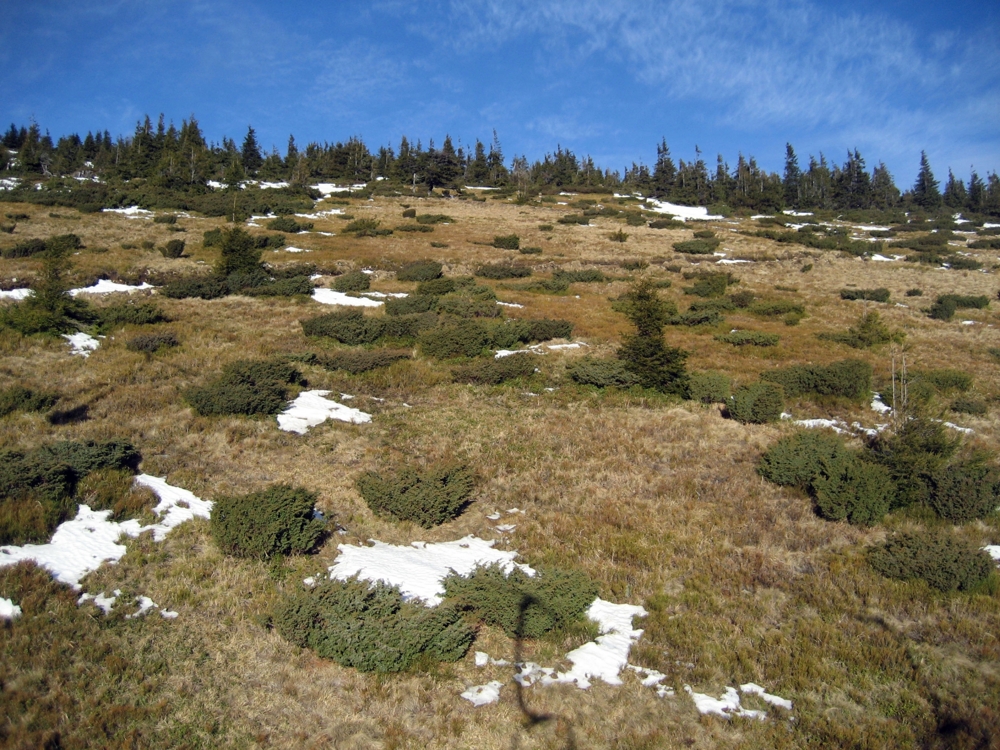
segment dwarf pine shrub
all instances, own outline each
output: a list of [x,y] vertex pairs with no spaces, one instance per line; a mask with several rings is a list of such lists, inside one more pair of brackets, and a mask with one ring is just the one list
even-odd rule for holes
[[452,294],[437,298],[435,309],[440,313],[460,318],[494,318],[501,317],[502,310],[493,299],[485,300],[472,298],[463,294]]
[[479,320],[465,320],[454,324],[445,325],[423,331],[418,335],[417,342],[422,353],[426,356],[438,359],[449,359],[459,357],[476,357],[487,347],[489,340],[488,328]]
[[722,297],[725,293],[729,285],[738,282],[731,274],[723,272],[714,272],[700,275],[693,286],[684,288],[685,294],[696,295],[700,297],[711,298]]
[[577,283],[602,283],[608,280],[605,274],[599,270],[595,269],[569,270],[559,269],[553,273],[553,281],[566,284]]
[[210,522],[212,537],[222,552],[233,556],[260,559],[265,559],[275,556],[307,553],[315,547],[323,532],[324,522],[315,516],[314,506],[317,495],[305,489],[279,484],[260,491],[243,495],[219,497],[214,500]]
[[347,581],[330,580],[322,582],[310,589],[292,594],[279,603],[272,617],[278,632],[292,644],[313,650],[318,656],[361,671],[388,673],[407,670],[420,660],[453,662],[464,656],[475,637],[475,631],[466,623],[459,610],[446,602],[432,608],[404,601],[398,589],[382,584],[351,579]]
[[733,331],[727,334],[715,335],[715,340],[735,346],[752,346],[765,347],[776,346],[780,340],[780,335],[757,331]]
[[787,316],[791,315],[800,317],[805,315],[805,307],[801,304],[790,300],[773,299],[769,300],[754,300],[747,308],[750,314],[760,317],[774,317]]
[[389,515],[399,520],[412,521],[424,528],[431,528],[456,518],[465,506],[474,486],[474,474],[465,466],[453,463],[445,463],[420,471],[404,468],[391,475],[387,476],[374,472],[366,472],[357,479],[356,487],[372,511],[379,515]]
[[492,244],[492,246],[499,249],[518,250],[520,247],[520,239],[518,235],[514,234],[508,235],[499,235],[494,237]]
[[417,222],[421,224],[433,224],[454,223],[455,221],[452,217],[442,214],[420,214],[415,217]]
[[843,333],[820,333],[818,338],[845,344],[853,348],[860,349],[870,348],[893,342],[902,343],[905,334],[898,331],[891,331],[882,321],[877,311],[867,311],[861,315],[856,324]]
[[537,359],[536,355],[528,353],[518,353],[504,357],[487,359],[478,359],[470,364],[457,367],[453,372],[453,381],[458,382],[487,385],[497,385],[511,379],[530,377],[534,372]]
[[676,242],[672,245],[674,250],[679,253],[694,255],[712,255],[717,249],[722,242],[718,238],[704,239],[699,238],[690,240]]
[[343,370],[352,374],[357,374],[390,366],[396,362],[403,360],[411,359],[411,352],[406,350],[376,349],[341,349],[317,358],[317,363],[329,370]]
[[869,563],[880,575],[899,580],[923,579],[929,586],[944,592],[967,591],[976,587],[994,573],[995,565],[987,553],[950,532],[925,530],[914,532],[901,532],[893,535],[883,543],[872,547],[867,555]]
[[179,279],[163,285],[159,291],[163,296],[176,299],[193,298],[199,298],[207,300],[220,298],[228,295],[230,291],[226,278],[216,275],[196,276]]
[[162,350],[179,346],[180,342],[172,332],[156,332],[158,333],[142,334],[133,337],[126,342],[126,348],[131,351],[144,353],[153,354]]
[[829,520],[846,520],[855,525],[871,526],[882,520],[890,508],[896,493],[896,487],[888,472],[883,466],[863,460],[851,451],[833,460],[820,460],[820,472],[812,478],[809,489],[814,498],[820,516]]
[[17,411],[35,412],[48,410],[53,407],[59,398],[57,394],[45,392],[36,392],[19,385],[15,385],[0,390],[0,418],[4,417]]
[[266,224],[266,228],[273,231],[289,233],[293,234],[302,232],[312,230],[314,225],[310,222],[298,222],[290,216],[280,216],[271,220]]
[[559,223],[569,225],[589,225],[589,218],[590,217],[578,214],[569,214],[561,217],[556,221]]
[[988,410],[986,402],[975,398],[962,396],[952,401],[949,407],[952,412],[981,416],[987,414]]
[[359,270],[355,270],[341,275],[335,278],[332,285],[333,289],[340,292],[356,292],[365,291],[370,288],[370,275]]
[[408,208],[403,210],[402,215],[403,218],[416,218],[416,209],[412,208]]
[[161,250],[161,254],[166,258],[174,259],[182,257],[185,249],[185,240],[174,239],[173,240],[169,240]]
[[649,222],[648,226],[653,229],[685,229],[686,225],[684,222],[673,219],[659,219]]
[[525,266],[518,266],[511,263],[500,263],[496,264],[488,264],[481,266],[476,270],[475,275],[479,277],[497,280],[516,278],[524,278],[532,275],[532,268]]
[[974,455],[949,463],[944,470],[931,475],[929,503],[939,516],[955,523],[963,523],[986,517],[1000,508],[1000,472],[996,466],[988,462],[984,455]]
[[287,403],[287,384],[301,382],[301,375],[290,363],[272,358],[271,360],[238,360],[225,366],[220,377],[204,386],[191,388],[184,393],[184,397],[197,413],[203,416],[218,415],[262,415],[277,414]]
[[170,321],[167,317],[155,303],[139,303],[128,301],[101,308],[97,311],[100,327],[104,330],[110,330],[127,325],[149,325]]
[[412,262],[406,265],[397,271],[397,280],[404,281],[413,281],[420,282],[440,278],[442,274],[442,264],[435,261],[426,260]]
[[889,301],[890,297],[890,291],[886,288],[864,289],[845,289],[840,290],[840,295],[841,299],[854,301],[859,300],[875,301],[884,303]]
[[455,291],[457,286],[454,279],[442,277],[419,282],[415,292],[416,295],[434,295],[441,296]]
[[893,432],[884,432],[875,437],[870,446],[872,459],[887,468],[897,487],[893,508],[905,507],[917,503],[930,504],[936,477],[940,476],[960,445],[960,439],[949,437],[943,423],[921,417],[908,419]]
[[539,568],[534,576],[529,576],[517,567],[507,572],[499,564],[477,568],[467,576],[452,574],[443,581],[446,601],[487,624],[500,627],[512,638],[538,638],[554,630],[559,631],[580,618],[598,595],[598,586],[583,573],[578,571]]
[[783,392],[780,386],[769,382],[760,382],[741,386],[735,390],[726,403],[730,417],[742,423],[762,424],[779,420],[783,407]]
[[841,436],[826,431],[806,429],[781,438],[762,455],[757,470],[765,479],[775,484],[808,490],[814,477],[820,474],[824,464],[831,465],[845,461],[848,451]]
[[594,359],[586,357],[568,369],[568,374],[573,381],[583,385],[592,385],[600,388],[611,387],[625,388],[640,384],[640,377],[628,368],[624,362],[619,359]]
[[273,280],[268,280],[263,283],[244,288],[241,292],[249,296],[276,297],[289,297],[297,295],[311,295],[315,287],[311,279],[307,276],[298,276]]
[[0,454],[0,544],[20,544],[46,541],[57,525],[71,516],[76,505],[73,498],[78,482],[92,472],[103,469],[120,469],[134,472],[142,457],[130,443],[117,441],[93,442],[66,441],[54,443],[28,451],[5,451]]
[[861,360],[848,359],[836,362],[826,366],[818,365],[794,365],[765,372],[761,376],[762,380],[779,384],[787,396],[792,398],[808,395],[817,395],[827,397],[840,397],[858,401],[867,399],[871,392],[873,370],[870,364]]
[[719,403],[726,403],[731,395],[731,380],[725,373],[713,371],[692,373],[689,379],[688,394],[690,399],[704,404]]
[[384,305],[384,311],[386,315],[393,316],[407,315],[434,311],[438,303],[439,297],[434,295],[424,295],[411,295],[406,297],[392,298],[386,299]]

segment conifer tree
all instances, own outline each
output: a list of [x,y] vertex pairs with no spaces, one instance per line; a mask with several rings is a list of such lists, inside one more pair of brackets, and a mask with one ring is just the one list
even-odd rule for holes
[[802,194],[802,176],[797,157],[791,143],[786,143],[786,153],[783,183],[784,199],[785,205],[798,208],[801,202]]
[[938,182],[932,173],[926,153],[922,150],[921,154],[920,169],[912,191],[911,200],[917,205],[925,209],[933,209],[939,207],[942,201]]
[[968,199],[967,191],[963,182],[956,179],[951,169],[949,167],[948,180],[943,195],[943,203],[950,208],[958,210],[966,208]]
[[254,130],[252,126],[248,126],[248,131],[243,143],[241,151],[242,166],[248,176],[255,176],[263,163],[263,158],[261,154]]
[[986,202],[986,186],[983,180],[973,169],[971,174],[967,193],[968,199],[968,208],[971,212],[978,213],[983,212]]

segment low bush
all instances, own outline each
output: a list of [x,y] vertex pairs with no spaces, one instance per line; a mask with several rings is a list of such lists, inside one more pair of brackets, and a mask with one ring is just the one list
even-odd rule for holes
[[300,321],[305,335],[330,337],[342,343],[354,346],[374,343],[383,338],[399,339],[404,340],[411,339],[419,333],[436,325],[436,315],[407,315],[376,317],[365,316],[361,310],[349,309],[329,313]]
[[170,224],[168,225],[176,224],[177,220],[177,216],[172,214],[162,214],[154,216],[153,222],[159,224]]
[[919,288],[912,288],[905,291],[905,296],[910,297],[915,297],[923,295],[923,290]]
[[436,310],[442,314],[449,315],[459,318],[496,318],[502,316],[502,310],[493,299],[487,300],[478,299],[460,294],[452,294],[437,298]]
[[738,279],[734,278],[730,273],[724,272],[708,272],[710,273],[700,274],[693,286],[684,288],[685,294],[694,295],[706,298],[714,298],[723,296],[730,284],[738,283]]
[[402,218],[416,218],[416,209],[412,208],[406,208],[402,213]]
[[442,214],[420,214],[415,217],[418,223],[430,225],[431,224],[455,223],[455,220],[450,216]]
[[475,275],[482,278],[498,280],[516,278],[526,278],[532,274],[532,268],[525,266],[517,266],[510,263],[500,263],[496,264],[489,264],[481,266],[475,271]]
[[57,394],[45,392],[37,392],[19,385],[15,385],[0,390],[0,418],[18,411],[37,412],[47,411],[53,407],[59,398]]
[[514,234],[508,235],[498,235],[493,238],[492,246],[499,249],[518,250],[520,247],[520,239],[518,235]]
[[127,325],[149,325],[170,321],[167,317],[155,303],[137,303],[128,301],[111,305],[98,310],[99,324],[103,330],[110,330]]
[[276,359],[255,361],[249,360],[238,360],[224,367],[221,376],[213,382],[201,387],[190,388],[184,393],[184,397],[197,413],[203,416],[218,415],[269,415],[278,413],[287,403],[287,385],[301,382],[301,375],[290,363]]
[[654,229],[686,229],[686,224],[682,221],[671,219],[659,219],[649,222],[648,227]]
[[916,416],[906,421],[893,432],[886,431],[878,434],[870,443],[870,453],[871,459],[887,468],[897,488],[892,508],[899,508],[919,503],[930,504],[935,481],[946,469],[948,463],[959,447],[960,440],[949,436],[942,422]]
[[365,291],[370,288],[370,275],[359,270],[355,270],[341,275],[334,279],[332,285],[333,289],[340,292],[356,292]]
[[280,216],[267,222],[266,228],[273,231],[295,234],[300,232],[312,230],[314,225],[310,222],[298,222],[290,216]]
[[756,295],[752,292],[748,290],[744,290],[728,296],[728,298],[737,309],[747,309],[756,301]]
[[406,315],[429,312],[435,310],[438,302],[439,297],[434,295],[421,294],[404,297],[394,298],[389,298],[385,300],[384,307],[385,315],[394,316]]
[[689,307],[687,312],[694,313],[710,311],[721,313],[731,312],[736,309],[731,300],[724,298],[708,298],[694,301]]
[[523,247],[519,248],[519,252],[526,255],[537,254],[542,254],[542,248],[535,246],[530,246],[528,247]]
[[827,366],[817,365],[795,365],[765,372],[761,375],[762,379],[782,386],[785,395],[792,398],[812,394],[830,397],[840,397],[858,401],[865,400],[870,396],[872,383],[873,371],[871,365],[864,361],[848,359],[833,363]]
[[810,489],[813,478],[821,474],[825,465],[832,465],[844,462],[849,452],[840,436],[823,430],[805,429],[781,438],[762,455],[757,467],[757,472],[768,481],[781,486],[796,487],[805,491]]
[[442,277],[420,282],[415,290],[416,295],[434,295],[441,296],[455,291],[456,287],[455,279]]
[[714,326],[724,321],[724,314],[717,309],[702,309],[692,306],[693,307],[667,320],[667,325],[678,325],[694,327],[702,325],[709,326]]
[[877,572],[886,577],[901,580],[922,579],[931,587],[945,592],[967,591],[975,588],[994,573],[995,565],[987,553],[950,532],[942,531],[898,532],[884,542],[871,548],[868,554],[868,561]]
[[161,250],[161,254],[166,258],[175,259],[182,257],[185,249],[185,240],[173,239],[175,240],[169,240]]
[[844,300],[864,300],[880,302],[884,303],[889,301],[890,297],[890,292],[887,288],[864,289],[845,289],[840,290],[840,297]]
[[986,517],[1000,509],[1000,472],[995,465],[989,463],[984,455],[973,454],[962,459],[949,463],[944,470],[931,477],[930,506],[944,519],[959,524]]
[[518,378],[529,377],[534,373],[537,359],[536,355],[528,353],[517,353],[505,357],[485,359],[479,359],[470,364],[457,367],[453,372],[453,381],[458,382],[486,385],[497,385],[506,381]]
[[872,348],[892,342],[901,343],[906,335],[899,331],[892,331],[882,321],[877,311],[867,311],[861,315],[856,324],[843,333],[837,333],[825,332],[818,334],[818,338],[848,345],[853,348],[860,349]]
[[371,218],[361,218],[350,221],[341,232],[344,234],[353,234],[358,237],[369,237],[386,236],[392,234],[392,230],[380,228],[381,221]]
[[628,369],[625,363],[619,359],[592,359],[588,357],[583,359],[568,370],[568,374],[572,380],[583,385],[592,385],[600,388],[611,387],[625,388],[640,384],[641,380],[637,374]]
[[342,370],[356,374],[387,367],[398,361],[411,359],[411,352],[404,350],[378,349],[346,349],[332,352],[317,358],[318,364],[329,370]]
[[438,359],[447,359],[459,357],[476,357],[489,345],[490,339],[486,325],[476,320],[466,320],[453,324],[445,325],[423,331],[419,334],[417,343],[422,353],[426,356]]
[[394,231],[414,233],[430,233],[434,231],[434,227],[429,225],[417,224],[402,224],[394,227]]
[[608,239],[614,242],[623,243],[627,241],[629,235],[620,229],[608,235]]
[[569,283],[565,278],[559,276],[555,276],[550,279],[541,279],[517,286],[516,288],[525,291],[553,294],[557,294],[568,291]]
[[765,347],[776,346],[780,340],[780,335],[757,331],[733,331],[727,334],[715,335],[715,340],[735,346],[750,346]]
[[567,270],[559,269],[553,273],[553,281],[566,284],[577,283],[602,283],[608,280],[604,273],[597,269]]
[[561,217],[557,220],[558,223],[568,225],[589,225],[590,217],[578,214],[569,214]]
[[539,224],[537,229],[541,232],[549,232],[553,231],[554,227],[552,224]]
[[769,382],[759,382],[738,387],[726,403],[730,417],[742,423],[760,424],[777,421],[780,417],[783,407],[783,393],[780,386]]
[[122,469],[134,473],[142,457],[130,443],[115,440],[104,442],[63,441],[27,451],[0,451],[0,544],[18,544],[47,541],[55,527],[73,514],[76,504],[73,499],[79,481],[91,473],[103,469]]
[[357,479],[356,486],[359,492],[372,511],[379,515],[389,515],[399,520],[412,521],[424,528],[431,528],[456,518],[467,504],[475,483],[474,475],[466,466],[453,463],[445,463],[420,471],[404,468],[387,477],[375,472],[366,472]]
[[679,253],[694,255],[712,255],[718,248],[722,241],[717,238],[710,239],[695,239],[673,243],[673,249]]
[[988,410],[987,404],[982,400],[970,397],[960,397],[951,402],[949,407],[951,411],[958,413],[980,416],[987,414]]
[[404,266],[397,271],[397,280],[402,281],[412,281],[421,282],[433,280],[441,277],[443,267],[441,263],[430,260],[414,261]]
[[598,595],[598,587],[583,572],[540,568],[534,576],[529,576],[517,567],[507,572],[500,565],[478,567],[468,576],[450,575],[443,582],[446,601],[489,625],[501,627],[510,638],[538,638],[552,631],[561,630],[580,618]]
[[731,380],[725,373],[711,371],[691,373],[688,386],[688,394],[690,399],[704,404],[719,403],[726,403],[731,395]]
[[46,253],[52,255],[65,255],[83,247],[81,240],[76,234],[55,235],[45,240],[37,239],[28,239],[16,244],[12,247],[3,250],[1,255],[5,258],[23,258]]
[[165,349],[179,346],[180,342],[172,332],[158,332],[160,333],[142,334],[133,337],[126,342],[126,348],[131,351],[152,354]]
[[424,659],[453,662],[463,657],[475,638],[475,631],[467,624],[458,609],[446,603],[431,608],[404,600],[398,589],[382,584],[351,579],[347,581],[329,580],[285,598],[275,609],[273,618],[277,631],[292,644],[313,650],[318,656],[361,671],[387,673],[405,671]]
[[263,283],[241,289],[241,293],[251,296],[276,297],[289,297],[297,295],[311,295],[315,287],[312,280],[307,276],[298,276],[274,280],[268,280]]
[[760,299],[754,301],[746,308],[750,314],[760,317],[776,317],[792,315],[801,317],[805,315],[805,307],[800,303],[789,300],[775,299]]
[[163,296],[176,299],[191,298],[199,298],[207,300],[215,299],[227,296],[230,292],[229,286],[225,277],[210,275],[183,278],[163,285],[159,291]]
[[240,557],[260,559],[310,552],[315,548],[323,532],[324,522],[315,515],[316,494],[301,488],[280,484],[264,490],[243,495],[218,497],[214,501],[210,522],[211,534],[216,544],[224,554]]

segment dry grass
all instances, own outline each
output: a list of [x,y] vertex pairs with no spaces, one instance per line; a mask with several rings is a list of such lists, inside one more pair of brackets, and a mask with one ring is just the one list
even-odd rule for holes
[[[787,428],[738,425],[713,409],[634,392],[601,393],[569,384],[563,372],[576,356],[611,354],[628,325],[609,305],[638,273],[674,281],[663,294],[685,309],[684,280],[665,265],[704,270],[670,248],[692,231],[629,227],[625,244],[606,239],[622,222],[599,218],[589,227],[556,224],[569,207],[400,197],[351,202],[347,212],[396,226],[405,202],[421,213],[446,213],[456,220],[429,233],[398,233],[382,238],[342,237],[339,219],[316,219],[316,232],[287,238],[311,253],[266,252],[265,261],[311,261],[323,268],[375,268],[375,289],[409,291],[414,285],[395,281],[390,271],[410,260],[429,258],[445,263],[448,275],[470,274],[480,264],[515,257],[544,278],[558,268],[599,268],[619,281],[573,285],[565,295],[514,291],[512,282],[491,282],[501,300],[526,305],[510,315],[569,319],[589,349],[546,354],[529,386],[473,387],[451,384],[447,367],[420,359],[356,377],[303,366],[308,385],[356,395],[354,405],[376,415],[369,426],[326,422],[304,437],[279,431],[273,419],[198,418],[180,397],[185,387],[203,383],[233,360],[319,350],[327,345],[303,338],[298,320],[318,312],[311,301],[234,297],[211,301],[157,299],[182,346],[150,357],[124,348],[132,329],[116,331],[86,360],[69,356],[65,342],[0,333],[0,387],[16,383],[61,393],[59,409],[86,404],[89,418],[56,427],[37,414],[14,414],[0,421],[0,448],[28,447],[58,439],[128,438],[143,451],[143,469],[209,498],[285,481],[319,492],[319,505],[344,528],[314,555],[273,564],[226,559],[215,550],[201,521],[181,527],[163,543],[132,542],[126,558],[91,575],[84,588],[147,595],[180,618],[98,621],[115,655],[150,676],[150,703],[167,702],[153,718],[130,717],[148,744],[218,747],[660,747],[945,746],[992,746],[1000,696],[1000,598],[987,595],[947,597],[921,586],[880,580],[863,562],[863,547],[918,519],[897,516],[872,531],[821,521],[804,496],[767,484],[754,473],[757,456]],[[387,677],[359,674],[291,647],[266,625],[279,592],[333,563],[338,543],[443,541],[469,534],[496,537],[488,513],[516,506],[526,511],[502,542],[533,563],[580,566],[598,582],[604,599],[643,604],[650,612],[632,662],[663,671],[678,697],[659,699],[630,673],[622,687],[515,689],[509,668],[476,669],[471,658],[430,671]],[[668,343],[690,351],[689,369],[720,369],[741,383],[789,362],[825,363],[860,355],[888,379],[888,350],[858,351],[817,339],[817,332],[844,330],[858,319],[862,304],[839,299],[841,288],[886,286],[907,308],[875,304],[887,325],[905,331],[910,367],[954,367],[970,372],[992,411],[984,417],[954,419],[975,429],[983,447],[996,452],[998,375],[987,348],[999,346],[992,310],[968,311],[974,326],[930,320],[918,310],[940,293],[996,294],[995,273],[937,271],[907,264],[868,262],[730,233],[733,224],[717,222],[725,252],[761,262],[729,267],[757,295],[801,300],[809,315],[796,327],[737,313],[713,329],[668,328]],[[215,250],[201,248],[200,233],[224,221],[179,218],[182,235],[150,221],[103,215],[15,206],[33,218],[18,225],[14,239],[75,231],[87,248],[74,258],[76,278],[192,270],[215,261]],[[474,466],[479,479],[471,507],[456,520],[431,531],[373,516],[353,486],[358,474],[403,460],[429,463],[452,457]],[[776,711],[767,723],[699,717],[682,686],[720,695],[725,686],[751,681],[795,702],[793,723]],[[517,644],[486,628],[475,646],[498,658],[527,658],[553,665],[576,642]],[[711,338],[734,327],[778,333],[782,342],[774,348],[732,347]],[[457,694],[492,679],[506,681],[499,705],[475,709]],[[793,403],[796,416],[831,414],[872,424],[876,416],[865,408]],[[190,258],[166,261],[158,252],[120,246],[185,238]],[[500,232],[544,248],[541,256],[523,256],[488,246]],[[94,715],[100,708],[65,705],[64,740]],[[978,543],[1000,543],[998,523],[993,519],[962,531]],[[1,261],[3,280],[35,274],[38,260]],[[650,263],[643,272],[626,272],[617,264],[638,258]],[[924,289],[923,298],[903,297],[911,286]]]

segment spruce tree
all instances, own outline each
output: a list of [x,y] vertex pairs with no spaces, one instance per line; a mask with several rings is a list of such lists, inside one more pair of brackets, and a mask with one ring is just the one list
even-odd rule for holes
[[255,132],[252,126],[248,126],[248,131],[243,143],[241,153],[241,157],[243,168],[248,176],[255,176],[257,172],[263,164],[263,159],[256,138]]
[[984,182],[974,169],[971,174],[967,192],[968,200],[968,207],[971,212],[978,213],[983,212],[986,201],[986,186]]
[[920,168],[916,182],[912,191],[912,202],[925,209],[934,209],[939,207],[942,202],[941,195],[939,191],[939,184],[932,173],[926,153],[922,150]]
[[968,196],[963,182],[956,179],[951,169],[949,167],[949,174],[943,196],[944,203],[950,208],[957,210],[961,210],[967,207]]
[[785,205],[796,209],[800,206],[802,195],[802,175],[798,163],[797,157],[791,144],[786,142],[786,155],[783,182],[784,198]]
[[685,370],[687,353],[677,348],[666,346],[663,336],[663,329],[674,310],[658,296],[656,289],[650,279],[641,279],[622,298],[622,310],[636,329],[635,333],[627,335],[616,356],[623,362],[626,368],[637,376],[641,385],[645,387],[676,395],[686,396],[688,388],[688,376]]

